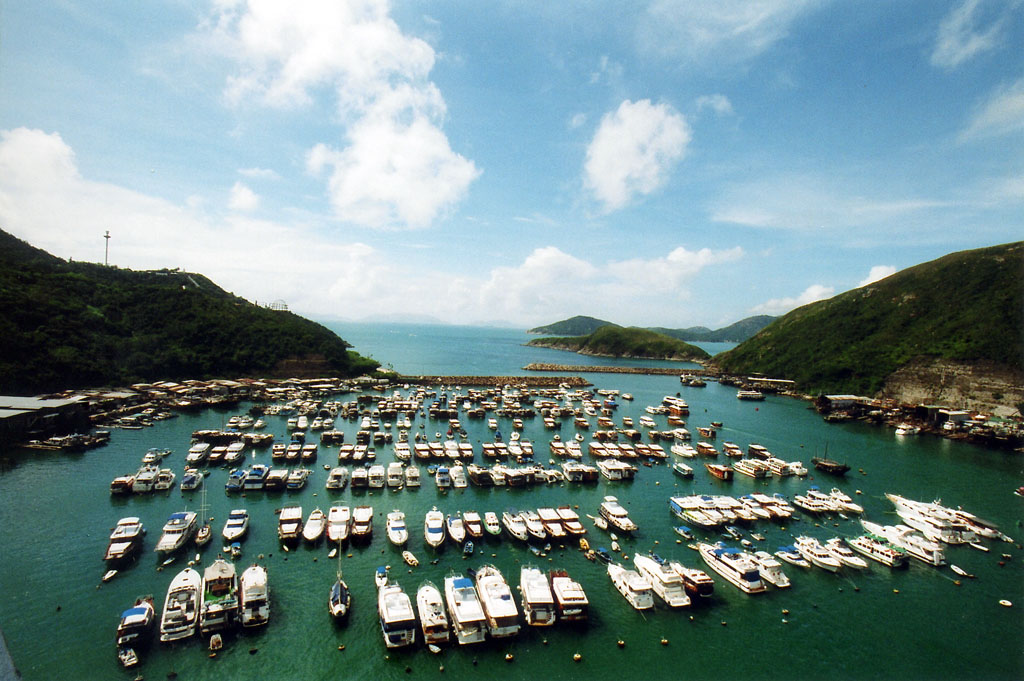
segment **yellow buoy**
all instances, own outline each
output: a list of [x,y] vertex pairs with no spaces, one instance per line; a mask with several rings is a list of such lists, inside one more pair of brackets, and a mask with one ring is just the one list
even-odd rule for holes
[[625,641],[621,639],[620,638],[617,642],[618,647],[623,648],[625,645]]
[[663,646],[668,645],[668,639],[664,638],[663,637],[660,641]]
[[513,661],[514,657],[514,655],[510,653],[506,653],[505,660],[509,662]]
[[580,662],[582,659],[582,655],[578,652],[573,655],[573,660],[576,662]]

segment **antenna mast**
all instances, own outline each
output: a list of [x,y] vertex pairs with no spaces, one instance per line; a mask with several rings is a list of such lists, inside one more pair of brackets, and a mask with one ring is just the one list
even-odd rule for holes
[[111,237],[108,229],[104,234],[105,244],[105,256],[104,265],[108,267],[109,245],[109,241]]

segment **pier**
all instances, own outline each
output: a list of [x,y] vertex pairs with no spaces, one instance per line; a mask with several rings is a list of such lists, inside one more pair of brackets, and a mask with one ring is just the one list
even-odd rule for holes
[[688,375],[716,378],[721,374],[717,370],[702,368],[695,368],[645,367],[569,365],[540,363],[531,363],[522,368],[527,371],[559,372],[608,373],[651,375],[669,375],[673,376]]

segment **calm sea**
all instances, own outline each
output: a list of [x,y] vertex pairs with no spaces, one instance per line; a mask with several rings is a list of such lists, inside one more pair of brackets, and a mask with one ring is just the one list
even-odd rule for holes
[[[977,577],[959,581],[949,569],[914,564],[897,573],[876,564],[863,573],[788,570],[793,587],[748,597],[718,578],[712,602],[676,612],[660,606],[644,615],[633,610],[613,588],[602,566],[567,545],[536,556],[514,540],[483,541],[469,559],[450,546],[435,555],[422,542],[422,517],[433,505],[447,512],[471,508],[479,511],[573,504],[581,514],[595,514],[603,495],[616,494],[641,528],[634,538],[619,539],[626,555],[648,550],[703,568],[698,556],[677,540],[667,502],[672,494],[764,491],[793,495],[813,484],[841,487],[865,507],[868,519],[885,523],[897,522],[884,492],[960,506],[994,522],[1019,541],[1024,501],[1011,493],[1023,481],[1019,456],[929,437],[898,440],[891,431],[858,424],[827,425],[801,401],[771,397],[761,404],[736,401],[735,390],[712,383],[702,389],[682,387],[674,377],[585,374],[593,384],[634,394],[615,414],[637,418],[665,395],[681,393],[691,405],[690,427],[723,421],[719,441],[761,442],[782,458],[804,460],[823,451],[852,465],[846,478],[716,481],[699,469],[693,481],[677,479],[667,466],[642,467],[633,483],[547,486],[524,490],[469,488],[440,495],[429,478],[418,491],[328,493],[323,486],[335,450],[323,447],[307,488],[299,493],[228,496],[222,490],[228,471],[215,468],[206,480],[208,512],[218,531],[231,508],[247,508],[254,521],[238,567],[257,560],[270,570],[272,621],[264,630],[228,637],[224,650],[213,659],[198,638],[168,647],[153,642],[137,671],[123,671],[116,662],[113,638],[119,615],[139,595],[152,594],[160,608],[169,583],[186,559],[161,571],[152,548],[169,513],[202,505],[200,492],[112,498],[107,489],[113,476],[133,471],[150,446],[175,450],[167,463],[180,473],[192,430],[223,425],[232,412],[210,411],[176,418],[141,431],[115,431],[109,446],[74,455],[5,450],[0,461],[0,623],[13,659],[26,679],[167,679],[340,679],[458,678],[545,679],[1018,679],[1023,677],[1024,553],[1014,544],[988,542],[990,553],[966,547],[949,547],[948,558]],[[565,569],[583,584],[591,600],[591,621],[584,627],[525,628],[513,639],[430,653],[422,647],[388,653],[381,641],[372,572],[378,564],[392,565],[392,575],[412,595],[424,579],[440,584],[446,575],[492,563],[501,569],[515,589],[521,564]],[[530,361],[605,365],[612,361],[523,346],[527,334],[498,328],[333,324],[355,349],[405,373],[515,375]],[[308,511],[335,503],[372,505],[376,511],[373,542],[343,551],[341,565],[354,597],[354,611],[345,626],[333,624],[325,602],[339,564],[327,558],[327,545],[281,552],[276,537],[276,508],[297,503]],[[100,585],[106,537],[119,517],[139,515],[149,531],[143,556],[109,583]],[[763,523],[753,528],[767,537],[760,544],[771,551],[804,533],[823,539],[860,533],[856,519],[803,517],[787,525]],[[406,511],[412,534],[409,546],[422,562],[408,569],[384,535],[384,515],[396,507]],[[550,434],[537,419],[527,422],[524,436],[537,444],[537,459],[546,461]],[[475,446],[492,436],[485,423],[462,419]],[[591,544],[608,547],[611,538],[587,523]],[[432,435],[446,426],[421,417],[413,425]],[[285,438],[285,418],[270,417],[269,431]],[[203,552],[203,566],[216,558],[217,539]],[[358,424],[338,422],[352,440]],[[379,460],[392,460],[390,447],[378,447]],[[268,462],[269,450],[249,457]],[[574,433],[567,423],[561,437]]]

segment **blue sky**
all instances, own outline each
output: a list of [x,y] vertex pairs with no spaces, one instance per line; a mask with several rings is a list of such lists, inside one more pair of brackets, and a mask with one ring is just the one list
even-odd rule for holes
[[556,3],[245,1],[116,3],[66,1],[6,3],[0,9],[0,227],[62,257],[102,262],[105,230],[111,230],[110,262],[128,268],[180,267],[207,274],[227,289],[254,301],[286,300],[293,310],[313,318],[430,317],[453,323],[500,323],[527,327],[583,313],[628,325],[718,327],[757,313],[778,314],[954,251],[1020,240],[1024,228],[1024,3],[997,0],[876,2],[749,0]]

